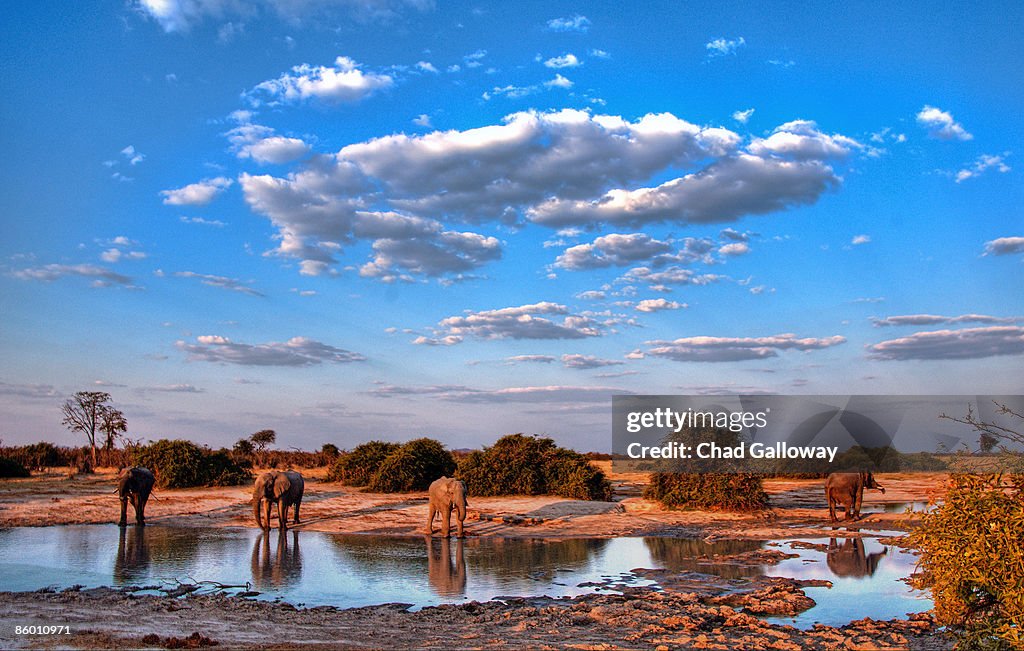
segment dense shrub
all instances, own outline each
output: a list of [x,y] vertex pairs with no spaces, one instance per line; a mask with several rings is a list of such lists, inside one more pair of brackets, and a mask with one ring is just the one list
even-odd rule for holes
[[959,639],[958,649],[983,649],[1024,648],[1024,476],[1016,476],[1006,480],[997,474],[984,476],[955,474],[951,476],[950,485],[943,504],[923,515],[921,523],[910,535],[911,542],[922,551],[919,562],[922,572],[915,577],[916,586],[931,588],[938,623],[951,628]]
[[227,449],[221,449],[213,452],[205,451],[203,476],[205,476],[205,485],[214,486],[232,486],[245,484],[253,480],[253,476],[250,471],[251,465],[238,461],[232,457],[231,452]]
[[402,492],[420,490],[426,490],[433,481],[443,476],[452,476],[456,469],[456,463],[450,452],[438,441],[427,438],[420,438],[407,443],[390,453],[380,464],[369,484],[369,490],[376,492]]
[[0,478],[21,478],[30,476],[30,472],[20,463],[12,458],[4,457],[0,457]]
[[[340,450],[336,445],[329,443],[324,443],[318,453],[325,461],[329,461],[333,462],[340,454]],[[325,463],[324,465],[329,465]]]
[[400,448],[401,444],[375,440],[357,446],[350,452],[343,454],[337,458],[326,477],[327,481],[336,481],[351,486],[365,486],[369,484],[378,470],[382,462],[393,452]]
[[868,470],[876,473],[889,472],[928,471],[941,471],[947,469],[947,464],[929,452],[903,453],[891,447],[885,447],[865,448],[861,446],[854,446],[836,456],[833,467],[839,470],[853,471]]
[[594,500],[610,500],[611,487],[603,472],[590,464],[585,456],[568,449],[557,447],[552,439],[513,434],[501,438],[491,447],[472,452],[460,461],[458,477],[465,481],[470,494],[484,496],[520,494],[524,495],[553,494],[575,499]]
[[748,511],[762,510],[768,507],[768,497],[763,489],[760,475],[752,473],[659,473],[650,474],[650,482],[644,493],[645,498],[656,500],[668,507],[677,508],[690,508],[699,510]]
[[156,476],[158,486],[164,488],[179,488],[199,486],[228,485],[239,485],[252,480],[252,475],[244,464],[234,459],[227,450],[211,451],[186,440],[169,440],[164,439],[138,449],[134,453],[134,464],[152,470]]
[[546,492],[573,499],[610,501],[612,497],[611,483],[600,469],[591,464],[587,457],[569,449],[559,447],[547,454],[543,463],[543,468]]
[[[716,459],[712,462],[673,461],[667,464],[668,469],[676,469],[680,472],[655,472],[650,475],[650,482],[644,493],[644,497],[658,501],[669,508],[686,508],[702,510],[755,511],[767,508],[769,501],[762,484],[762,473],[748,472],[749,468],[743,466],[741,460]],[[735,447],[742,441],[740,433],[713,426],[683,427],[667,436],[665,440],[686,445],[693,449],[702,442],[713,441],[724,447]]]
[[49,442],[39,442],[33,444],[12,448],[10,452],[10,458],[29,468],[40,469],[47,467],[70,465],[68,453],[62,453],[62,449]]

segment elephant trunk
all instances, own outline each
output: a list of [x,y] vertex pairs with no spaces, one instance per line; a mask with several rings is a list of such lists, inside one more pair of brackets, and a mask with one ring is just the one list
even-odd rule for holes
[[456,503],[457,515],[459,521],[461,522],[465,520],[466,516],[466,510],[467,504],[465,499],[463,498]]

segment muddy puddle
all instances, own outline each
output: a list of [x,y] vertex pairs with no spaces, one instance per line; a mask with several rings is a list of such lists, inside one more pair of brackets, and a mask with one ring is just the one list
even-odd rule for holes
[[[721,541],[712,543],[682,538],[583,538],[559,540],[480,538],[463,541],[294,531],[265,533],[252,529],[147,527],[121,529],[106,524],[0,529],[0,591],[29,591],[51,586],[141,586],[212,582],[259,592],[258,599],[280,599],[296,605],[329,605],[348,607],[397,602],[424,606],[510,596],[569,596],[653,583],[631,572],[636,568],[666,569],[675,572],[698,572],[733,579],[763,575],[832,581],[832,586],[805,589],[818,605],[794,618],[775,620],[807,628],[814,623],[841,624],[867,616],[885,620],[931,608],[927,595],[910,590],[902,579],[912,573],[916,557],[895,547],[884,547],[875,539],[820,539],[766,543],[755,541]],[[760,550],[777,550],[793,556],[771,565],[757,559]]]

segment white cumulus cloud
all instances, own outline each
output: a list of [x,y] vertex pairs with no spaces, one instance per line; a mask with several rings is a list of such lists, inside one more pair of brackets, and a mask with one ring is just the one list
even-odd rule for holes
[[745,45],[745,41],[744,37],[740,36],[732,39],[728,39],[723,37],[716,38],[704,44],[709,58],[723,56],[735,53],[737,49]]
[[586,32],[589,28],[592,22],[586,17],[578,14],[572,15],[574,16],[554,18],[547,21],[547,28],[552,31],[559,32],[567,32],[571,31],[582,32]]
[[930,137],[942,140],[956,140],[965,141],[973,139],[973,135],[966,131],[960,123],[956,122],[950,113],[933,106],[925,105],[916,115],[916,119],[919,125],[926,129]]
[[299,367],[319,364],[323,362],[342,363],[364,361],[365,357],[357,353],[334,347],[306,337],[294,337],[285,342],[272,342],[261,344],[248,344],[234,342],[225,337],[216,335],[200,335],[194,343],[183,341],[176,342],[178,349],[188,354],[190,360],[242,365],[265,366],[294,366]]
[[248,94],[253,101],[260,103],[265,96],[271,102],[297,102],[312,99],[316,99],[327,104],[349,103],[363,99],[380,90],[393,86],[395,80],[389,75],[363,71],[358,63],[346,56],[340,56],[335,59],[334,65],[324,66],[316,66],[304,63],[296,66],[276,79],[268,80],[256,85]]
[[557,69],[577,67],[583,64],[578,57],[571,53],[567,53],[562,55],[550,58],[544,61],[544,66],[551,68]]
[[756,109],[751,108],[749,109],[736,111],[732,114],[732,118],[736,121],[742,124],[746,124],[754,113]]
[[598,325],[590,317],[571,314],[566,306],[550,302],[539,303],[477,312],[470,312],[465,315],[448,317],[438,323],[438,336],[474,337],[487,340],[498,339],[579,339],[602,335]]
[[623,361],[604,359],[591,355],[574,354],[564,354],[560,357],[564,367],[574,369],[584,370],[625,364]]
[[1020,321],[1018,317],[1000,317],[978,314],[967,314],[955,316],[946,316],[927,314],[913,314],[909,315],[896,315],[883,318],[871,318],[872,323],[876,327],[913,325],[914,326],[969,323],[1004,324]]
[[846,339],[839,335],[823,338],[799,338],[795,335],[787,333],[772,336],[749,338],[700,336],[681,338],[669,341],[658,340],[646,342],[650,348],[645,354],[678,361],[713,362],[728,362],[763,359],[777,356],[779,351],[790,350],[807,351],[828,348],[845,343]]
[[870,358],[886,361],[978,359],[996,356],[1017,355],[1024,354],[1024,327],[1016,326],[991,326],[956,330],[941,330],[915,333],[910,336],[884,341],[866,347]]
[[980,156],[969,166],[958,171],[955,175],[955,182],[960,183],[966,180],[979,176],[990,169],[1003,173],[1011,171],[1010,165],[1006,164],[1005,159],[1009,152],[999,155],[992,155],[984,154]]
[[204,180],[175,189],[161,191],[160,194],[164,196],[163,203],[169,205],[191,205],[200,206],[208,204],[224,190],[232,185],[233,181],[225,177],[217,177]]
[[645,299],[638,302],[635,307],[636,311],[647,312],[654,312],[666,310],[675,310],[687,307],[686,303],[681,303],[674,301],[670,301],[664,298],[656,299]]
[[1018,236],[1013,236],[1009,237],[1003,237],[992,240],[985,243],[985,255],[1005,255],[1017,253],[1024,253],[1024,237]]

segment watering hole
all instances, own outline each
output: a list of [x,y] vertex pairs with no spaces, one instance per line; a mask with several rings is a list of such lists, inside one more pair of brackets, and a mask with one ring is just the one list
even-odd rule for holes
[[[334,534],[308,531],[264,532],[251,529],[150,527],[120,529],[110,524],[0,529],[0,591],[29,591],[46,587],[151,585],[161,583],[211,581],[229,585],[249,584],[261,599],[281,599],[296,605],[351,607],[395,602],[412,603],[416,607],[508,596],[573,596],[604,589],[614,584],[651,585],[630,570],[644,568],[720,575],[726,579],[760,575],[830,580],[833,586],[804,588],[819,605],[795,617],[772,619],[806,628],[817,622],[838,625],[867,616],[879,619],[900,618],[932,608],[926,593],[911,590],[902,579],[912,574],[916,557],[895,547],[885,547],[875,539],[803,539],[799,541],[723,541],[708,543],[693,539],[660,537],[582,538],[555,540],[497,538],[451,539]],[[770,548],[798,555],[773,565],[741,564],[728,556]]]

